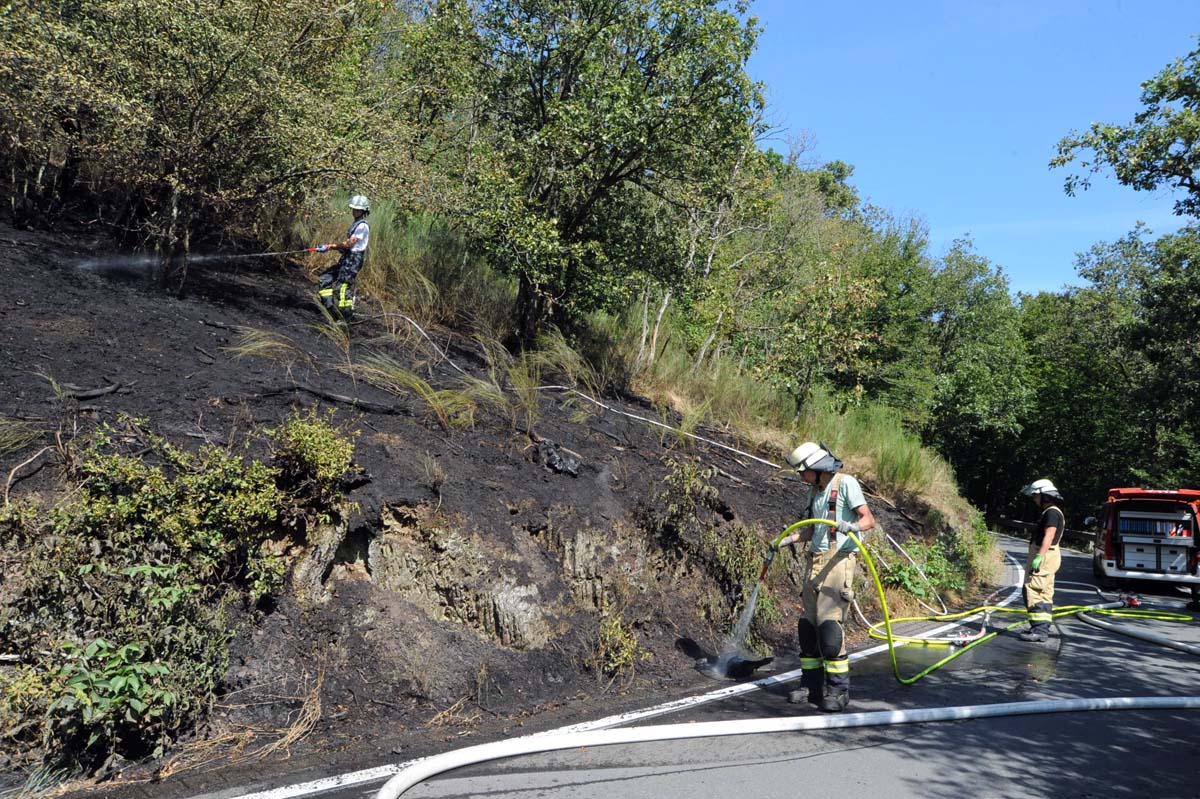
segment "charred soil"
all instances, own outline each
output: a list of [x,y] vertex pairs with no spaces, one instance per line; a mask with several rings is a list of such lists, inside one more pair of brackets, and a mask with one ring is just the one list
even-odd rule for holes
[[[144,419],[177,445],[233,444],[255,427],[277,425],[295,406],[320,406],[357,433],[350,522],[297,549],[289,590],[248,615],[231,649],[229,672],[210,717],[162,760],[128,765],[101,793],[175,795],[330,762],[347,769],[392,762],[478,741],[580,721],[713,686],[695,667],[697,659],[718,652],[739,607],[736,586],[723,585],[679,548],[696,545],[664,521],[664,482],[680,462],[705,469],[708,493],[695,518],[720,536],[748,530],[764,541],[802,512],[800,484],[789,474],[590,404],[567,392],[545,390],[531,415],[480,409],[472,426],[445,426],[417,394],[389,392],[347,374],[338,364],[383,352],[436,388],[460,385],[464,375],[414,334],[405,340],[365,302],[346,346],[322,324],[305,271],[281,260],[215,259],[191,264],[180,294],[178,276],[117,256],[110,241],[83,228],[48,234],[0,225],[0,413],[42,429],[43,439],[3,459],[0,479],[48,443],[68,416],[86,428],[125,415]],[[773,576],[779,614],[756,632],[784,667],[791,660],[798,593],[795,571],[784,566]],[[489,365],[477,345],[448,331],[426,330],[461,371],[484,379]],[[601,622],[619,617],[631,663],[613,678],[604,672]],[[15,472],[12,493],[53,491],[55,469],[49,454]],[[273,357],[239,357],[234,351],[252,328],[287,344]],[[871,500],[872,509],[889,533],[903,537],[915,527],[887,502]],[[627,413],[658,419],[660,413],[634,396],[606,396],[602,402]]]

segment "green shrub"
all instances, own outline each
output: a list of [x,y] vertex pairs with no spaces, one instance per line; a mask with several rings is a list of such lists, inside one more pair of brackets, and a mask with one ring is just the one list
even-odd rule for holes
[[974,508],[969,508],[966,524],[948,531],[943,537],[951,560],[963,570],[974,581],[987,583],[995,581],[1001,562],[1001,556],[996,541],[995,535],[988,530],[982,513]]
[[899,588],[920,599],[932,599],[934,595],[961,591],[965,588],[967,575],[955,560],[955,553],[950,549],[946,540],[940,539],[932,543],[913,543],[906,546],[906,551],[916,562],[916,566],[904,559],[894,559],[883,575],[884,584]]
[[[710,602],[704,611],[716,623],[725,623],[747,602],[758,579],[764,556],[764,547],[756,531],[732,520],[730,511],[711,482],[717,473],[716,467],[703,467],[697,459],[678,460],[666,459],[668,471],[663,481],[664,488],[651,504],[639,509],[639,524],[667,552],[677,557],[681,565],[695,566],[710,580],[723,599],[722,609]],[[775,595],[768,592],[760,594],[753,620],[760,625],[779,621],[780,612]]]
[[[750,599],[763,565],[764,547],[757,532],[739,523],[733,523],[723,533],[712,527],[704,535],[704,550],[710,573],[729,601],[731,615],[740,611]],[[760,625],[771,624],[780,620],[782,616],[775,593],[768,591],[760,592],[756,602],[752,622]]]
[[664,488],[651,504],[640,509],[640,526],[653,536],[665,551],[694,555],[699,552],[702,540],[712,523],[710,514],[721,507],[719,494],[710,482],[717,474],[715,467],[703,468],[698,460],[676,460],[667,458],[668,473],[663,480]]
[[[61,741],[74,743],[77,749],[87,751],[105,742],[121,743],[127,739],[145,738],[148,730],[175,727],[176,695],[169,682],[170,670],[166,665],[147,659],[144,647],[133,642],[117,647],[102,638],[95,638],[82,649],[72,642],[64,642],[61,647],[63,663],[53,681],[57,695],[47,707],[49,721],[47,734]],[[157,734],[153,756],[161,755],[165,737]]]
[[614,678],[635,667],[637,663],[647,661],[652,657],[651,653],[640,647],[632,625],[628,624],[620,614],[608,614],[601,619],[595,656],[595,661],[598,671],[607,677]]
[[277,428],[267,431],[267,435],[275,442],[272,463],[278,474],[278,485],[291,494],[299,505],[305,508],[315,508],[324,514],[333,507],[342,493],[340,481],[352,471],[354,447],[353,435],[337,429],[332,422],[333,410],[322,416],[314,409],[301,412],[294,412]]
[[10,567],[0,598],[0,647],[27,654],[28,662],[0,677],[0,748],[16,753],[19,762],[82,767],[103,772],[120,759],[156,755],[206,713],[228,666],[227,642],[235,630],[229,610],[234,604],[246,608],[283,586],[287,535],[317,507],[329,513],[338,503],[337,480],[351,468],[353,444],[312,413],[296,415],[270,434],[276,445],[274,467],[213,446],[190,453],[144,431],[144,422],[124,420],[121,428],[102,427],[67,462],[73,464],[66,498],[48,509],[17,501],[0,510],[0,548]]

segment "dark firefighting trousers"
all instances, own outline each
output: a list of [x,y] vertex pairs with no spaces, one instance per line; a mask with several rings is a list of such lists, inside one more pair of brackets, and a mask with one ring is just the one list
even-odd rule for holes
[[323,305],[335,319],[339,318],[347,320],[351,317],[354,305],[353,284],[364,262],[364,252],[347,251],[343,253],[338,262],[320,275],[318,279],[318,293]]

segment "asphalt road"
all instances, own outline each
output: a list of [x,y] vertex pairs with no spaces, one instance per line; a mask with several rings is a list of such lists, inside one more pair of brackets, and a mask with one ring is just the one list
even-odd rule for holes
[[[809,732],[798,732],[596,747],[525,756],[465,768],[415,786],[404,797],[486,797],[490,799],[660,799],[672,797],[885,797],[1200,797],[1200,773],[1195,764],[1200,713],[1181,710],[1083,712]],[[885,651],[854,661],[851,711],[893,710],[1038,700],[1134,696],[1200,696],[1200,664],[1195,656],[1094,628],[1070,616],[1057,620],[1055,634],[1044,644],[1023,643],[1012,633],[1002,633],[910,687],[896,682]],[[805,715],[816,711],[785,704],[786,685],[771,685],[718,701],[710,701],[636,723],[657,724]],[[204,797],[272,799],[305,796],[342,799],[374,797],[382,777],[339,790],[324,790],[324,784],[284,786],[256,793],[225,791]],[[1090,556],[1065,552],[1055,604],[1101,602],[1095,591],[1068,581],[1092,584]],[[1200,622],[1121,621],[1200,646]],[[897,650],[902,674],[911,675],[946,655],[946,649],[910,646]],[[1141,595],[1157,607],[1184,612],[1185,594]],[[1023,560],[1024,542],[1005,538],[1005,547]]]

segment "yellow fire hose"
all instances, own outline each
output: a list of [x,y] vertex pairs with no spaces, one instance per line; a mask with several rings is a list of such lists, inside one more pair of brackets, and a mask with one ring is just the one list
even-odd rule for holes
[[[858,548],[876,589],[883,617],[884,634],[879,634],[875,626],[868,631],[871,637],[887,641],[889,656],[894,676],[901,684],[910,685],[999,634],[1003,630],[994,630],[975,638],[947,656],[908,678],[901,674],[895,652],[896,643],[919,643],[937,645],[955,645],[955,640],[934,641],[895,635],[892,628],[893,623],[920,621],[952,621],[981,613],[1013,613],[1028,616],[1028,610],[987,605],[952,614],[891,618],[882,583],[869,550],[852,530],[845,532]],[[1123,602],[1097,606],[1071,605],[1058,607],[1053,612],[1053,618],[1085,612],[1117,616],[1172,621],[1192,621],[1191,615],[1129,607]],[[801,520],[790,525],[772,541],[772,552],[780,548],[781,542],[799,528],[819,524],[835,527],[835,521],[814,518]],[[764,564],[763,576],[767,569]]]

